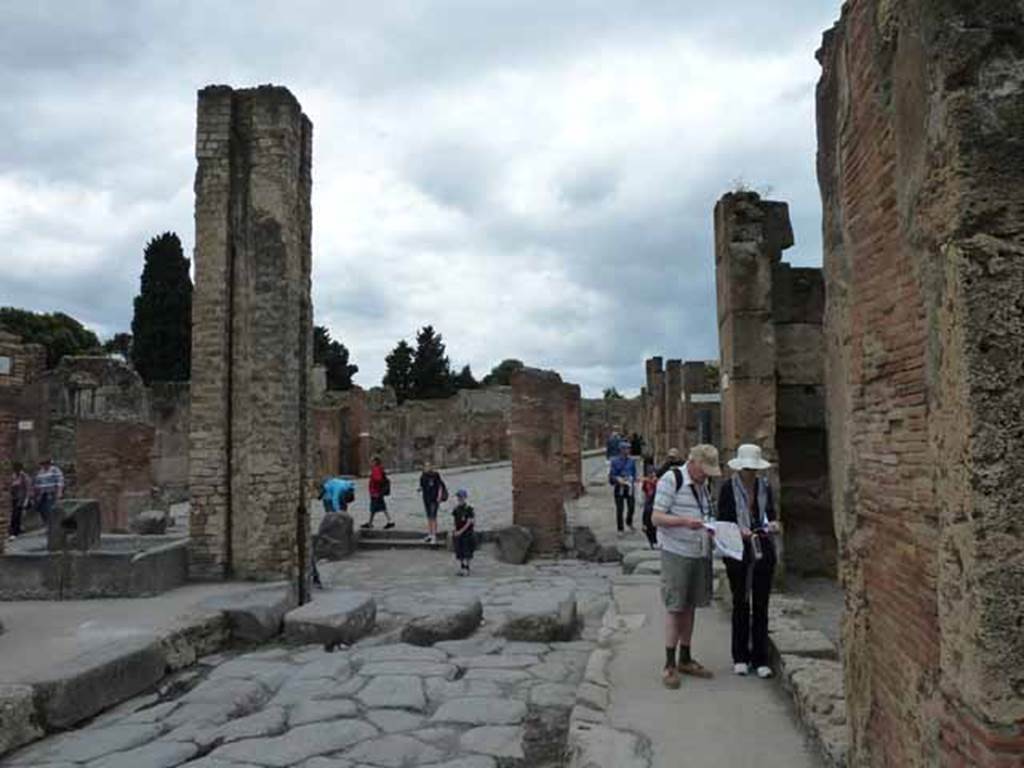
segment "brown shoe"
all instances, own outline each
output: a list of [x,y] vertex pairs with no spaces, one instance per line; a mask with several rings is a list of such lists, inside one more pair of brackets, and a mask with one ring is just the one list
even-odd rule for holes
[[674,668],[670,667],[666,667],[663,672],[663,678],[662,678],[664,686],[669,689],[680,689],[681,681],[678,671]]
[[713,678],[713,673],[696,661],[692,660],[689,662],[678,664],[678,673],[693,676],[698,678],[707,679]]

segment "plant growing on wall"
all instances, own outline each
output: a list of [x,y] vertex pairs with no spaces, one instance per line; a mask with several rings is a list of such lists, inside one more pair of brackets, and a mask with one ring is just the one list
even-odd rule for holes
[[33,312],[11,307],[2,307],[0,311],[0,327],[21,338],[22,342],[39,344],[45,347],[47,368],[54,368],[63,356],[89,354],[100,352],[100,344],[96,335],[72,317],[60,312],[50,314]]
[[145,249],[139,294],[134,301],[131,357],[133,365],[146,383],[154,381],[185,381],[190,379],[192,283],[189,273],[190,261],[184,257],[180,241],[177,235],[170,231],[150,240]]

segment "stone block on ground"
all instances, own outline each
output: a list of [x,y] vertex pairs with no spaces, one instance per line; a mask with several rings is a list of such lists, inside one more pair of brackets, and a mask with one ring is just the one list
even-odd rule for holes
[[579,621],[574,590],[555,590],[542,593],[536,592],[527,592],[510,604],[502,608],[504,614],[493,634],[510,640],[544,642],[560,642],[574,639],[579,629]]
[[841,662],[834,660],[791,655],[782,655],[779,660],[781,676],[784,685],[791,694],[799,717],[819,747],[828,764],[837,767],[846,765],[849,742],[843,672]]
[[624,574],[633,574],[638,565],[647,561],[660,560],[660,550],[643,549],[635,549],[626,553],[622,559],[622,570]]
[[158,639],[151,636],[129,638],[113,638],[102,646],[55,665],[25,681],[33,688],[36,704],[45,726],[49,730],[68,728],[155,685],[165,675],[166,659]]
[[331,646],[342,644],[351,645],[372,631],[376,617],[376,603],[369,593],[346,590],[317,593],[313,601],[288,612],[284,619],[286,639],[300,643],[315,643]]
[[428,611],[423,615],[413,617],[401,630],[400,637],[403,642],[418,646],[430,646],[437,642],[467,638],[479,627],[483,617],[483,607],[479,598],[465,598],[460,601],[443,601],[430,606]]
[[64,499],[56,505],[47,534],[47,549],[52,552],[68,549],[84,552],[98,547],[100,543],[101,525],[101,511],[98,501],[89,499]]
[[512,525],[498,530],[495,534],[495,542],[497,549],[497,556],[500,561],[513,564],[524,564],[529,557],[533,544],[533,534],[529,529],[522,526]]
[[228,618],[232,638],[246,642],[263,642],[277,636],[280,632],[285,615],[297,606],[297,598],[293,586],[285,581],[277,584],[262,586],[246,592],[209,598],[202,603],[203,608],[220,611]]
[[333,512],[325,514],[314,537],[314,553],[316,558],[334,561],[343,559],[351,555],[356,549],[356,538],[354,528],[354,522],[351,516],[342,512]]
[[584,526],[578,526],[573,528],[573,537],[575,554],[578,559],[589,561],[598,561],[601,551],[601,546],[591,528]]
[[608,544],[601,546],[597,556],[597,561],[603,563],[620,562],[623,558],[623,554],[617,545]]
[[603,725],[590,723],[583,720],[576,720],[570,729],[568,743],[569,759],[568,768],[650,768],[650,745],[645,743],[638,735]]
[[0,755],[22,746],[42,737],[44,733],[36,718],[32,687],[25,685],[5,685],[0,685]]
[[138,514],[131,522],[131,529],[136,533],[140,535],[164,535],[168,526],[168,514],[159,510],[147,510]]
[[775,631],[770,634],[770,641],[779,655],[791,655],[830,659],[837,659],[837,652],[833,643],[820,630],[808,630],[797,630]]
[[657,559],[652,559],[644,560],[637,564],[633,571],[634,574],[639,575],[661,575],[661,562],[660,557]]

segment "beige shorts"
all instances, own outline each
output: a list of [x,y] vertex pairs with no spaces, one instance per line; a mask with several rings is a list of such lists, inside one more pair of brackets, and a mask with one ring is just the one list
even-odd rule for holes
[[663,601],[667,612],[681,612],[690,607],[705,607],[710,604],[712,594],[710,558],[694,558],[686,557],[662,550],[661,555],[662,568],[661,573],[662,584],[661,591]]

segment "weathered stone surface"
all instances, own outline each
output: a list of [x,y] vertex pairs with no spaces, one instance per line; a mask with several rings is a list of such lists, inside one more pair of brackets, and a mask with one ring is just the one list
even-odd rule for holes
[[289,712],[288,719],[289,726],[293,728],[300,725],[346,718],[354,717],[359,713],[355,702],[345,699],[335,700],[315,700],[296,704]]
[[374,625],[376,614],[376,602],[369,593],[341,590],[316,594],[316,599],[287,613],[284,620],[286,637],[294,642],[319,643],[329,646],[340,644],[351,645],[371,631]]
[[173,768],[180,765],[197,754],[198,748],[195,744],[182,742],[168,742],[158,741],[130,750],[104,756],[87,764],[88,768],[137,768],[144,766],[155,768]]
[[513,525],[498,530],[495,535],[495,541],[497,549],[497,558],[503,562],[514,564],[522,564],[526,562],[530,555],[533,545],[533,536],[529,528],[523,526]]
[[204,601],[203,606],[209,609],[221,611],[227,617],[233,638],[246,642],[264,642],[276,636],[280,633],[285,615],[297,606],[297,598],[293,584],[281,583],[242,593],[215,597]]
[[646,561],[660,560],[660,550],[645,549],[635,549],[625,554],[622,560],[622,571],[626,574],[630,574],[634,572],[638,565]]
[[428,646],[440,641],[466,638],[476,630],[483,618],[483,606],[478,598],[471,598],[458,603],[448,602],[431,605],[427,615],[414,617],[402,629],[400,636],[403,642],[419,646]]
[[25,685],[6,685],[0,685],[0,754],[6,753],[42,737],[44,731],[36,720],[32,688]]
[[460,740],[460,745],[464,750],[480,753],[502,759],[513,759],[520,760],[525,757],[522,743],[524,732],[521,727],[507,726],[483,726],[471,730],[464,733]]
[[439,646],[435,648],[417,646],[406,643],[395,643],[386,645],[373,646],[366,648],[359,647],[352,655],[352,659],[359,664],[364,664],[389,661],[406,661],[445,662],[448,656]]
[[56,505],[47,530],[47,549],[52,552],[71,550],[85,552],[99,547],[101,531],[101,510],[97,501],[90,499],[64,499]]
[[360,670],[360,674],[365,676],[392,675],[430,677],[441,677],[453,680],[458,670],[451,664],[426,661],[382,661],[366,664]]
[[770,636],[770,641],[779,654],[802,656],[831,659],[837,658],[836,648],[830,640],[821,632],[817,630],[792,630],[788,631],[773,631]]
[[544,594],[528,593],[506,608],[504,618],[493,634],[512,640],[550,642],[573,640],[579,628],[575,592],[571,590]]
[[385,675],[374,677],[359,693],[356,697],[368,707],[377,708],[389,708],[408,709],[416,711],[424,711],[426,707],[426,700],[421,678],[413,675]]
[[589,527],[583,526],[576,526],[572,530],[575,554],[580,560],[595,561],[599,560],[601,550],[601,546],[593,532]]
[[479,668],[496,669],[521,669],[539,664],[541,659],[535,655],[490,654],[470,657],[456,657],[452,662],[460,667],[471,670]]
[[425,720],[425,716],[405,711],[392,709],[372,709],[366,713],[366,718],[384,733],[393,733],[411,731],[421,726]]
[[650,764],[649,756],[650,748],[637,735],[606,726],[577,721],[569,731],[569,768],[649,768]]
[[632,572],[639,575],[660,575],[662,564],[660,558],[656,559],[646,559],[636,564]]
[[311,757],[329,754],[343,750],[359,742],[376,736],[378,732],[374,726],[359,720],[351,719],[338,721],[327,727],[317,723],[292,729],[282,736],[268,739],[251,739],[230,744],[217,749],[209,756],[215,759],[279,768],[289,768]]
[[39,744],[26,748],[7,760],[8,765],[19,766],[38,766],[61,762],[86,763],[108,755],[133,749],[156,739],[164,731],[160,724],[145,724],[115,725],[107,728],[82,730],[51,738]]
[[354,521],[349,514],[342,512],[324,514],[314,540],[314,550],[316,558],[332,561],[341,560],[351,555],[356,549],[356,537],[354,531]]
[[162,535],[166,533],[169,518],[166,512],[158,510],[149,510],[139,513],[131,522],[131,527],[134,532],[140,535]]
[[556,707],[570,709],[574,706],[576,699],[576,686],[553,683],[543,683],[533,687],[530,691],[529,700],[530,705],[540,707]]
[[847,713],[844,689],[842,665],[839,661],[784,655],[780,657],[781,676],[784,684],[793,696],[798,715],[812,737],[818,744],[829,765],[839,768],[848,764],[849,735],[847,729]]
[[393,734],[363,742],[347,752],[346,756],[355,761],[385,768],[401,768],[412,765],[424,765],[435,762],[443,757],[443,753],[436,748],[407,735]]
[[491,757],[477,755],[469,757],[459,758],[441,763],[434,764],[431,768],[497,768],[498,764]]
[[38,709],[47,728],[66,728],[147,689],[163,677],[166,663],[159,641],[151,636],[111,640],[103,646],[89,651],[67,661],[59,663],[25,681],[32,686]]
[[441,705],[431,718],[432,722],[445,722],[478,725],[508,725],[522,722],[526,715],[526,705],[520,701],[508,699],[476,697],[448,701]]

